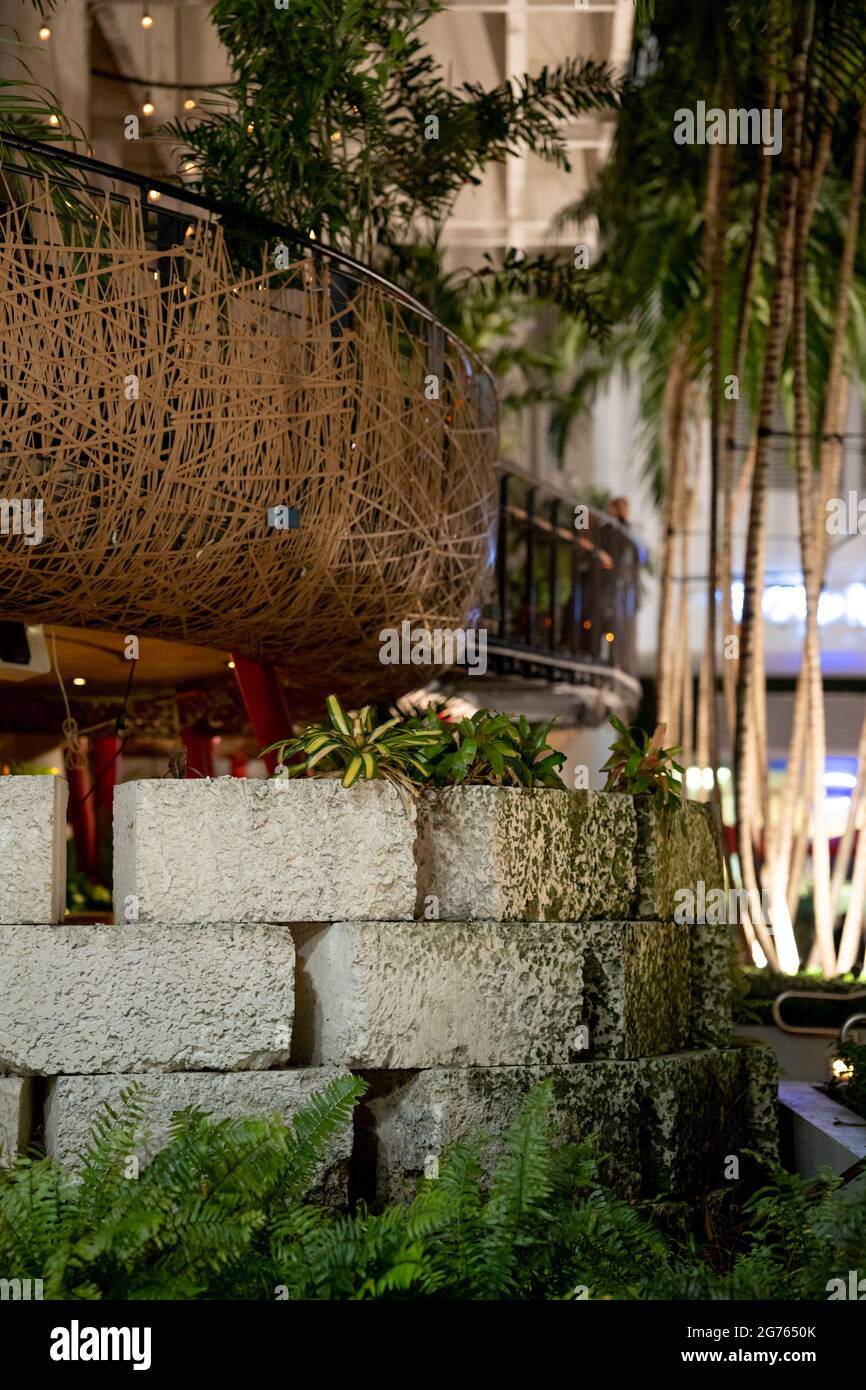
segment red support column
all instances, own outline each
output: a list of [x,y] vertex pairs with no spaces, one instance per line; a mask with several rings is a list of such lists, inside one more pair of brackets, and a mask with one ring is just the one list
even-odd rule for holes
[[113,790],[120,780],[122,740],[116,735],[94,737],[92,744],[93,801],[96,836],[96,857],[102,881],[110,884],[113,847]]
[[[261,748],[266,747],[277,740],[291,735],[291,722],[275,667],[269,663],[264,663],[233,653],[235,676],[256,738]],[[270,754],[264,759],[269,772],[273,773],[276,763],[276,754]]]
[[191,729],[182,731],[181,738],[187,753],[187,766],[186,775],[187,779],[197,779],[199,775],[206,777],[213,777],[212,736],[200,734]]
[[88,756],[88,740],[82,736],[79,746],[84,758],[84,767],[67,767],[66,774],[69,788],[68,809],[68,818],[73,830],[75,845],[75,861],[78,869],[92,879],[97,876],[98,868],[96,826],[94,796],[90,795],[92,783]]

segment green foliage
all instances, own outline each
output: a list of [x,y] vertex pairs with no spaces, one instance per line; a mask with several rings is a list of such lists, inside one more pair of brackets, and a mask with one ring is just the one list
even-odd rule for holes
[[431,773],[426,757],[441,740],[441,727],[414,726],[398,716],[373,727],[373,706],[365,706],[355,715],[349,715],[343,708],[337,696],[332,694],[325,701],[330,724],[312,724],[298,737],[278,741],[264,750],[262,755],[275,751],[284,776],[293,777],[316,770],[318,776],[341,776],[342,786],[348,788],[359,780],[386,779],[409,788],[418,780],[425,781]]
[[284,775],[292,777],[308,772],[327,777],[340,776],[345,788],[357,781],[383,778],[413,789],[424,783],[441,786],[465,784],[564,787],[557,771],[567,756],[550,748],[546,739],[555,720],[534,728],[523,716],[516,718],[483,709],[453,725],[441,721],[432,707],[421,717],[403,718],[397,715],[374,728],[372,707],[365,707],[356,715],[348,715],[334,694],[326,702],[330,724],[313,724],[299,737],[277,741],[262,753],[276,752]]
[[674,746],[668,749],[661,747],[666,725],[659,725],[651,736],[641,730],[637,730],[637,738],[618,716],[611,715],[608,720],[619,736],[611,746],[611,754],[601,770],[607,772],[606,791],[619,791],[633,796],[656,795],[666,805],[670,799],[680,799],[681,781],[673,774],[683,775],[683,768],[673,760],[673,754],[680,750]]
[[431,781],[438,786],[472,784],[523,786],[531,790],[534,786],[564,788],[558,770],[566,760],[566,754],[551,749],[547,741],[554,719],[540,726],[531,726],[524,716],[514,717],[479,708],[473,715],[453,724],[443,724],[430,709],[424,719],[410,721],[417,729],[431,728],[438,724],[442,743],[430,753]]
[[531,152],[563,169],[570,168],[560,125],[590,110],[615,107],[619,85],[607,69],[592,61],[570,59],[533,77],[521,76],[487,91],[475,81],[454,86],[425,45],[422,30],[442,8],[438,0],[293,0],[288,12],[250,0],[217,0],[210,16],[232,65],[232,80],[202,101],[197,119],[176,121],[165,129],[197,167],[191,186],[213,197],[304,231],[311,229],[330,244],[379,264],[379,252],[412,241],[419,219],[430,227],[434,245],[459,193],[468,184],[478,184],[485,169],[517,153]]
[[343,1076],[312,1098],[288,1128],[277,1116],[216,1121],[192,1110],[175,1115],[169,1142],[136,1178],[129,1173],[138,1130],[146,1117],[142,1087],[132,1087],[97,1121],[78,1184],[61,1166],[39,1158],[21,1158],[0,1173],[0,1264],[9,1277],[43,1279],[46,1299],[510,1299],[825,1299],[829,1279],[866,1266],[866,1203],[852,1203],[836,1180],[815,1184],[775,1168],[766,1184],[740,1205],[727,1193],[728,1227],[702,1249],[684,1218],[675,1234],[661,1234],[664,1203],[626,1203],[600,1186],[593,1143],[556,1146],[551,1114],[552,1081],[530,1091],[513,1123],[497,1143],[483,1135],[452,1146],[441,1156],[438,1178],[421,1180],[414,1200],[373,1213],[364,1205],[335,1215],[302,1199],[319,1165],[365,1087],[362,1082]]
[[216,1297],[240,1284],[256,1286],[258,1297],[273,1297],[272,1286],[261,1282],[263,1228],[275,1229],[278,1214],[291,1210],[327,1145],[346,1124],[365,1085],[350,1076],[332,1081],[288,1127],[276,1116],[216,1121],[190,1109],[174,1116],[171,1140],[137,1176],[132,1176],[137,1133],[145,1116],[145,1090],[139,1085],[122,1092],[118,1109],[106,1105],[93,1130],[79,1184],[60,1165],[41,1158],[21,1157],[0,1174],[0,1266],[10,1277],[43,1279],[46,1299],[190,1299]]

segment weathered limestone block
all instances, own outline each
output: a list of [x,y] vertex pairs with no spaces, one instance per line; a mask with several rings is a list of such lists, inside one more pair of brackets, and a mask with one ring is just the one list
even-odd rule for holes
[[[277,1114],[288,1123],[314,1094],[342,1073],[336,1069],[315,1069],[230,1073],[142,1073],[120,1076],[58,1077],[49,1083],[45,1112],[45,1140],[47,1154],[75,1171],[80,1170],[95,1120],[106,1102],[119,1109],[121,1091],[137,1083],[146,1086],[146,1112],[136,1152],[144,1167],[169,1140],[172,1114],[192,1106],[219,1119],[261,1114]],[[333,1205],[344,1205],[348,1197],[348,1170],[353,1144],[351,1119],[327,1145],[307,1197]]]
[[332,779],[241,779],[226,777],[200,780],[149,779],[123,784],[115,790],[114,898],[116,920],[173,923],[234,923],[357,920],[412,920],[415,904],[415,801],[385,781],[359,784],[348,790]]
[[550,1063],[569,1061],[579,1046],[577,1028],[581,1021],[581,924],[458,923],[444,922],[410,923],[339,923],[294,929],[298,958],[296,1021],[292,1055],[293,1063],[379,1069]]
[[32,1118],[33,1083],[29,1077],[0,1076],[0,1166],[9,1166],[15,1155],[25,1151],[31,1140]]
[[358,1127],[359,1185],[369,1198],[381,1204],[412,1197],[421,1175],[436,1176],[436,1162],[448,1145],[484,1133],[494,1138],[488,1154],[489,1167],[501,1149],[501,1135],[514,1119],[528,1091],[549,1076],[553,1081],[553,1116],[555,1133],[562,1142],[576,1142],[595,1133],[603,1160],[600,1177],[623,1196],[637,1196],[640,1190],[637,1077],[633,1064],[599,1061],[553,1067],[517,1066],[434,1068],[413,1073],[369,1073],[371,1088],[360,1109]]
[[0,925],[60,922],[64,912],[66,868],[65,834],[68,787],[64,778],[45,775],[0,776]]
[[672,922],[594,922],[583,925],[583,1020],[589,1031],[587,1055],[594,1058],[625,1059],[678,1051],[688,1044],[689,1005],[688,1000],[689,956],[688,927]]
[[741,1039],[736,1040],[735,1050],[741,1051],[746,1085],[747,1126],[749,1138],[749,1147],[768,1160],[777,1160],[779,1147],[779,1063],[772,1048],[751,1040]]
[[694,1048],[730,1046],[732,1031],[731,972],[732,939],[730,927],[724,923],[716,925],[698,922],[687,926],[690,945],[690,1027],[689,1046]]
[[636,832],[633,804],[630,799],[597,792],[473,786],[426,792],[419,800],[417,845],[419,916],[424,916],[429,898],[436,900],[429,916],[462,921],[574,921],[586,917],[625,916],[634,891],[633,850]]
[[745,1164],[744,1149],[754,1149],[770,1157],[777,1152],[776,1085],[772,1067],[766,1058],[749,1058],[745,1047],[732,1047],[643,1059],[633,1064],[638,1070],[642,1109],[644,1168],[644,1196],[660,1192],[689,1193],[719,1187],[732,1180],[727,1171],[731,1156]]
[[262,1069],[288,1061],[293,1013],[294,946],[287,927],[182,927],[150,926],[0,927],[0,1071],[47,1075],[110,1072]]
[[705,894],[724,887],[724,869],[719,835],[711,807],[705,804],[688,801],[660,805],[655,799],[637,798],[633,801],[637,817],[636,867],[637,878],[634,916],[643,919],[672,920],[683,902],[675,897],[682,890],[689,890],[697,898],[701,891]]

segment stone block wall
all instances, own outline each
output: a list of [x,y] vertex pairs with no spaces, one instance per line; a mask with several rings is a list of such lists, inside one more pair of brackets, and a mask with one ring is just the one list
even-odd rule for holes
[[171,1113],[190,1104],[219,1116],[275,1111],[289,1120],[313,1090],[351,1070],[370,1087],[353,1120],[324,1157],[310,1195],[337,1206],[352,1193],[382,1202],[410,1193],[449,1143],[477,1131],[501,1135],[532,1084],[553,1077],[556,1128],[563,1141],[596,1134],[608,1182],[628,1196],[723,1184],[725,1159],[746,1147],[771,1152],[775,1144],[775,1080],[764,1051],[730,1046],[728,929],[678,922],[672,905],[679,887],[722,885],[721,858],[706,808],[688,805],[670,825],[625,797],[595,793],[525,792],[477,787],[409,799],[384,782],[344,790],[332,782],[142,781],[117,788],[115,810],[115,926],[57,926],[57,836],[64,796],[59,778],[0,778],[0,1142],[7,1155],[36,1137],[52,1155],[76,1165],[100,1106],[140,1080],[152,1096],[140,1154],[145,1163],[166,1139]]

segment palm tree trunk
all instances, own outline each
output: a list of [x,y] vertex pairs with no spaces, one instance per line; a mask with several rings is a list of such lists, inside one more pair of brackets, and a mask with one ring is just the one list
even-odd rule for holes
[[685,429],[685,402],[687,390],[686,355],[684,343],[679,343],[674,351],[669,365],[664,404],[665,424],[664,434],[666,459],[664,492],[661,523],[659,613],[657,636],[657,722],[670,723],[674,654],[672,640],[674,605],[673,598],[676,557],[675,549],[677,500],[680,494],[680,479],[684,465],[683,444]]
[[811,437],[812,426],[808,387],[806,277],[808,187],[804,180],[800,186],[794,251],[793,290],[793,347],[796,458],[801,560],[806,598],[806,636],[803,663],[807,692],[806,700],[810,746],[812,823],[813,895],[816,940],[821,968],[826,977],[831,977],[836,966],[830,888],[829,848],[824,819],[824,771],[826,759],[826,740],[817,611],[820,583],[816,583],[816,543],[814,537],[814,494]]
[[[749,728],[755,680],[764,676],[756,668],[756,630],[764,587],[767,487],[770,437],[785,343],[796,208],[801,166],[806,73],[813,14],[811,3],[793,64],[790,106],[792,132],[785,144],[787,155],[782,175],[776,242],[775,272],[769,326],[766,341],[744,575],[744,595],[740,639],[735,742],[735,781],[737,816],[737,839],[743,885],[748,890],[757,891],[757,878],[751,838],[751,820],[748,796],[754,781],[752,745]],[[754,923],[769,963],[778,965],[776,950],[761,923]]]

